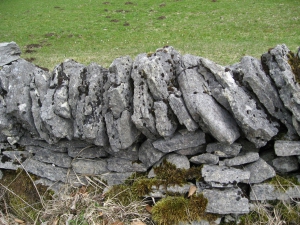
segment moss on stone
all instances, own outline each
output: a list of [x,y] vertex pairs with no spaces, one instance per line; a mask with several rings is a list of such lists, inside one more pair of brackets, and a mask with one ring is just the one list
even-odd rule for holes
[[294,74],[295,75],[295,79],[297,83],[300,83],[300,59],[298,55],[295,55],[291,50],[288,54],[288,63],[289,63]]
[[297,178],[294,176],[289,175],[283,176],[276,175],[276,176],[272,178],[269,182],[269,183],[273,185],[277,190],[284,191],[289,187],[294,187],[296,185],[300,185]]

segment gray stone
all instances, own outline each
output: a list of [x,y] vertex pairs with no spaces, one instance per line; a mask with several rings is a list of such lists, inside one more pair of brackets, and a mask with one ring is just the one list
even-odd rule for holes
[[59,181],[66,182],[67,180],[68,169],[58,167],[48,164],[32,159],[29,158],[23,162],[24,169],[28,172],[44,178],[46,178],[53,181]]
[[298,141],[286,141],[276,140],[274,146],[275,152],[277,156],[285,156],[300,155],[300,142]]
[[41,178],[39,179],[34,181],[34,184],[40,184],[44,186],[47,186],[47,190],[49,190],[49,189],[55,192],[55,194],[59,195],[59,194],[63,192],[64,189],[66,189],[66,187],[65,183],[61,182],[55,182],[50,180],[46,178]]
[[242,191],[238,188],[232,188],[230,189],[219,190],[217,189],[208,190],[208,189],[203,191],[203,194],[206,199],[207,197],[208,203],[206,207],[206,212],[210,213],[223,214],[221,215],[228,214],[242,214],[249,213],[249,206],[248,199],[244,197],[243,198]]
[[5,43],[0,43],[0,66],[3,66],[8,64],[20,58],[21,52],[21,51],[18,45],[14,42],[3,42]]
[[161,158],[166,154],[154,148],[152,144],[153,140],[152,142],[150,139],[148,139],[140,146],[139,151],[139,160],[148,168],[149,168],[161,159]]
[[200,126],[205,132],[208,131],[220,142],[231,144],[240,136],[238,128],[234,120],[231,115],[218,104],[207,92],[208,87],[202,76],[192,69],[186,69],[178,76],[178,80],[183,96],[186,106],[194,120],[199,123]]
[[273,165],[272,161],[277,157],[274,151],[274,149],[267,149],[269,150],[265,150],[260,153],[260,158],[261,158],[265,161],[271,166],[273,166]]
[[202,178],[203,176],[205,182],[212,184],[212,186],[218,187],[220,184],[221,188],[225,184],[229,184],[244,183],[248,183],[250,176],[250,172],[224,166],[210,165],[204,165],[202,169]]
[[208,153],[204,153],[206,154],[200,154],[202,155],[195,156],[190,159],[190,162],[197,164],[217,164],[219,161],[219,157],[215,155]]
[[121,149],[113,148],[113,146],[112,146],[105,148],[105,151],[109,153],[111,155],[117,158],[120,158],[129,160],[133,161],[137,161],[139,156],[139,145],[137,144],[135,144],[126,149]]
[[87,146],[89,147],[81,148],[68,148],[68,155],[73,158],[83,158],[90,159],[94,158],[107,157],[108,155],[106,151],[105,152],[105,147],[95,146]]
[[153,142],[153,146],[157,149],[165,153],[167,153],[191,147],[196,147],[201,145],[205,143],[205,135],[201,130],[194,132],[179,132],[177,133],[172,137],[168,139],[159,139]]
[[236,166],[245,164],[257,161],[260,158],[258,153],[254,152],[246,152],[245,154],[239,155],[231,159],[225,159],[225,165],[230,167],[231,166]]
[[209,153],[213,153],[218,156],[221,157],[226,157],[224,158],[230,157],[234,157],[238,155],[242,147],[242,145],[237,143],[235,143],[231,145],[224,144],[220,143],[211,143],[207,145],[206,151]]
[[77,174],[92,175],[100,175],[110,171],[107,170],[108,164],[106,160],[102,159],[76,159],[72,161],[72,167],[73,171]]
[[71,162],[72,160],[67,153],[61,153],[52,151],[48,151],[50,150],[35,146],[31,146],[30,148],[26,148],[29,152],[34,154],[33,159],[41,162],[53,164],[53,165],[65,168],[70,168],[71,166]]
[[204,145],[202,145],[200,146],[187,148],[175,151],[174,153],[176,153],[182,155],[190,156],[197,155],[203,153],[207,152],[206,151],[206,146]]
[[169,137],[173,135],[177,128],[177,122],[176,124],[174,118],[175,116],[173,114],[168,108],[167,104],[166,104],[162,101],[157,101],[156,103],[155,101],[153,107],[156,120],[156,128],[161,137]]
[[278,45],[267,53],[263,54],[261,58],[263,67],[266,72],[273,80],[277,88],[280,97],[286,108],[292,112],[295,117],[297,121],[300,121],[300,98],[299,94],[300,92],[300,88],[296,81],[294,73],[292,71],[291,67],[288,62],[288,56],[290,51],[286,45],[282,44],[283,45]]
[[294,185],[277,187],[272,184],[266,184],[268,183],[264,184],[256,184],[251,186],[250,196],[250,200],[256,200],[260,201],[271,200],[280,200],[285,201],[289,200],[293,198],[299,198],[300,196],[300,186]]
[[259,100],[265,107],[270,114],[274,117],[278,119],[284,124],[285,124],[288,129],[289,137],[292,139],[296,137],[296,132],[293,126],[292,121],[292,116],[290,112],[285,108],[280,98],[277,90],[270,78],[263,70],[262,65],[260,61],[250,56],[246,56],[241,59],[240,65],[242,74],[239,78],[243,80],[243,84],[250,87],[251,91],[253,91]]
[[274,136],[278,133],[278,128],[279,124],[268,119],[268,116],[265,111],[257,106],[257,102],[248,95],[245,90],[238,86],[233,77],[232,73],[221,66],[216,64],[208,59],[201,58],[201,62],[202,66],[206,68],[209,72],[214,75],[218,82],[222,85],[224,89],[223,94],[229,103],[230,109],[237,123],[241,128],[247,139],[252,142],[258,147],[264,146]]
[[107,161],[107,168],[109,171],[116,172],[124,173],[125,172],[146,172],[147,170],[147,168],[141,163],[134,162],[130,160],[118,158],[108,158]]
[[3,173],[0,169],[0,181],[3,177]]
[[109,172],[109,173],[102,174],[101,177],[102,180],[106,181],[107,185],[110,186],[122,184],[133,174],[133,172],[117,173],[113,173]]
[[293,156],[287,156],[283,157],[279,157],[275,159],[272,161],[273,163],[274,168],[279,172],[284,173],[292,172],[297,170],[299,169],[299,165],[297,157]]
[[159,135],[156,129],[155,118],[153,114],[153,105],[154,101],[149,91],[148,92],[149,88],[146,80],[147,78],[144,73],[142,68],[144,63],[148,60],[146,54],[139,54],[136,58],[133,64],[133,68],[131,74],[131,76],[134,82],[134,88],[133,103],[134,109],[132,117],[132,120],[135,125],[147,138],[152,139],[156,139]]
[[21,168],[21,165],[19,163],[12,159],[6,156],[0,155],[0,169],[18,170],[16,169]]
[[170,186],[167,186],[167,192],[170,193],[175,193],[179,194],[178,193],[182,195],[184,195],[188,193],[190,188],[193,184],[192,183],[188,183],[181,186],[179,185]]
[[176,95],[172,94],[170,94],[168,99],[169,101],[170,106],[177,117],[179,121],[180,124],[185,126],[189,131],[193,131],[197,130],[199,126],[198,125],[193,119],[190,115],[185,105],[183,98],[180,96],[177,97]]
[[104,146],[108,144],[108,138],[106,132],[105,122],[104,117],[102,114],[104,110],[104,101],[103,99],[104,83],[107,78],[108,70],[100,66],[95,63],[92,63],[84,69],[81,76],[82,78],[81,84],[79,84],[79,98],[77,103],[77,107],[76,120],[74,126],[74,137],[82,139],[99,146]]
[[32,155],[31,156],[30,152],[26,151],[4,151],[2,152],[3,156],[9,157],[12,161],[13,161],[17,163],[22,163],[27,158],[31,157]]
[[274,169],[262,159],[260,159],[255,162],[245,166],[244,169],[251,172],[249,183],[260,183],[266,180],[275,176],[276,174]]

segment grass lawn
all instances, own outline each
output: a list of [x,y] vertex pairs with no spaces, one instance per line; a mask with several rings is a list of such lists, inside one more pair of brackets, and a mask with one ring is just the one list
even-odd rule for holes
[[278,44],[285,43],[293,52],[300,44],[300,0],[160,0],[62,0],[0,0],[0,42],[16,41],[22,49],[22,57],[32,60],[36,64],[51,69],[68,57],[84,64],[95,62],[107,68],[116,57],[130,55],[133,59],[138,53],[151,52],[165,45],[171,45],[183,54],[188,53],[205,57],[224,65],[237,62],[244,55],[250,55],[258,57],[270,48]]

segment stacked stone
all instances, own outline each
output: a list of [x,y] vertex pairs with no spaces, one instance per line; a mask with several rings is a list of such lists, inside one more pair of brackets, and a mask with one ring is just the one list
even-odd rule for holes
[[[134,172],[148,172],[150,177],[156,176],[152,168],[157,166],[165,159],[180,168],[188,169],[191,165],[203,165],[201,174],[203,179],[197,183],[198,193],[202,193],[208,199],[207,212],[221,214],[243,214],[249,212],[249,200],[268,200],[300,197],[296,187],[290,188],[283,192],[279,192],[267,181],[278,173],[299,173],[300,147],[299,137],[300,131],[300,88],[288,63],[289,49],[284,45],[279,45],[262,56],[262,61],[245,55],[238,64],[226,67],[221,66],[207,59],[191,55],[180,55],[173,47],[164,47],[151,54],[139,54],[134,61],[127,56],[115,59],[108,70],[94,63],[88,66],[83,65],[72,60],[67,60],[54,68],[51,74],[19,57],[20,50],[15,43],[0,44],[0,63],[3,67],[0,71],[0,139],[1,143],[0,168],[14,170],[21,168],[46,179],[47,183],[56,182],[71,183],[75,185],[85,184],[85,176],[99,175],[111,185],[122,183]],[[182,187],[168,187],[168,191],[187,193],[190,183]],[[153,187],[151,197],[163,197],[165,190]],[[12,148],[17,145],[25,148],[21,151]]]

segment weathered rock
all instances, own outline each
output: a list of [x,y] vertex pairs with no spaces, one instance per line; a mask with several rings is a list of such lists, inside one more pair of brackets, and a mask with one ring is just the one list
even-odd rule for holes
[[250,196],[250,200],[256,200],[260,201],[271,200],[281,200],[285,201],[289,200],[293,198],[299,198],[300,196],[300,186],[293,185],[289,186],[283,186],[277,187],[272,184],[262,183],[264,184],[256,184],[251,186]]
[[275,141],[274,147],[276,155],[279,156],[285,156],[300,155],[300,142],[298,141],[285,141],[277,140],[279,141]]
[[206,212],[220,214],[242,214],[249,213],[249,208],[248,199],[244,197],[243,198],[242,191],[238,188],[232,188],[230,189],[219,190],[217,189],[208,190],[208,189],[203,191],[203,193],[204,197],[208,199],[208,203],[206,208]]
[[168,186],[167,188],[167,192],[170,193],[175,193],[179,194],[177,193],[184,195],[188,193],[191,186],[192,185],[194,184],[190,183],[186,183],[188,184],[180,185]]
[[77,109],[76,120],[74,126],[74,137],[86,140],[87,141],[99,146],[105,146],[108,142],[108,138],[106,132],[106,128],[104,118],[102,114],[103,113],[104,105],[103,95],[104,89],[104,84],[107,79],[108,70],[100,66],[95,63],[92,63],[83,70],[80,76],[82,80],[78,87],[79,93],[79,98],[77,104]]
[[76,159],[72,161],[72,168],[74,172],[78,174],[91,175],[100,175],[110,171],[107,170],[108,164],[106,160],[102,159],[92,159],[94,160],[88,159]]
[[117,173],[113,173],[109,172],[101,175],[101,179],[102,179],[107,182],[107,185],[110,186],[121,184],[123,184],[127,178],[128,179],[133,173],[134,172]]
[[[253,91],[259,100],[265,107],[270,114],[274,117],[280,120],[288,129],[289,136],[293,140],[296,136],[296,132],[293,126],[292,121],[292,116],[290,112],[285,108],[279,96],[278,92],[276,88],[272,82],[270,77],[266,75],[266,74],[263,70],[262,65],[260,61],[250,56],[246,56],[241,59],[240,65],[241,74],[237,73],[235,74],[239,76],[239,80],[242,80],[243,84],[250,87],[251,91]],[[234,77],[237,78],[237,76]]]
[[3,43],[0,43],[0,66],[3,66],[8,64],[20,58],[21,52],[21,51],[18,45],[14,42],[7,42]]
[[211,143],[207,145],[206,152],[210,153],[214,153],[216,155],[220,157],[234,157],[238,155],[242,147],[242,145],[237,143],[235,143],[231,145],[229,145],[221,143]]
[[174,117],[175,117],[173,113],[169,110],[171,109],[168,110],[168,106],[162,101],[157,101],[156,103],[155,101],[153,107],[156,120],[156,128],[159,134],[164,137],[169,137],[173,135],[177,128],[177,123],[175,123]]
[[165,153],[173,152],[174,151],[192,147],[196,147],[201,145],[205,143],[205,135],[202,131],[198,130],[200,131],[192,132],[182,131],[177,133],[172,137],[168,139],[159,139],[153,142],[153,146],[157,149]]
[[275,176],[276,174],[274,169],[262,159],[260,159],[255,162],[245,166],[244,169],[250,171],[251,175],[250,176],[249,183],[260,183],[266,180]]
[[107,157],[108,155],[109,154],[105,151],[105,147],[95,146],[87,146],[89,147],[81,148],[68,148],[68,155],[73,158],[81,158],[90,159],[94,158]]
[[287,156],[283,157],[279,157],[275,159],[272,161],[273,163],[274,168],[279,172],[284,173],[292,172],[297,170],[299,169],[299,165],[297,157],[293,156]]
[[154,142],[149,139],[148,139],[140,146],[139,151],[139,160],[148,168],[149,168],[161,159],[161,158],[166,154],[162,152],[153,147],[152,142]]
[[[278,128],[279,124],[275,122],[268,119],[268,116],[263,109],[257,107],[257,103],[252,99],[248,95],[245,90],[238,86],[233,78],[231,71],[219,65],[218,65],[211,61],[203,58],[201,58],[201,66],[207,69],[207,73],[210,73],[214,75],[218,82],[222,85],[224,89],[223,93],[228,102],[232,113],[237,123],[241,128],[247,139],[254,143],[257,147],[261,147],[265,145],[270,139],[278,133]],[[203,70],[200,72],[204,74]]]
[[197,130],[199,126],[198,125],[193,119],[190,115],[186,107],[183,99],[181,96],[177,96],[174,94],[170,94],[168,99],[169,101],[170,106],[177,117],[178,119],[180,124],[185,126],[186,127],[188,131],[193,131]]
[[206,151],[206,146],[204,145],[202,145],[200,146],[187,148],[175,151],[174,153],[178,153],[177,154],[189,156],[198,155],[202,153],[205,153]]
[[266,72],[273,80],[277,88],[280,97],[286,108],[292,112],[295,117],[297,121],[300,121],[300,98],[299,94],[300,92],[300,88],[296,81],[295,76],[292,71],[291,67],[288,62],[288,56],[290,51],[286,45],[282,44],[283,45],[278,45],[267,53],[263,54],[261,58],[263,67]]
[[130,160],[118,158],[108,158],[107,161],[107,168],[109,171],[116,172],[124,173],[125,172],[143,172],[147,171],[147,168],[141,163],[134,162]]
[[46,178],[53,181],[59,181],[66,182],[67,180],[68,169],[52,166],[52,165],[37,161],[38,160],[31,159],[29,158],[23,162],[23,165],[26,171],[28,172],[44,178]]
[[178,80],[183,96],[186,106],[194,120],[199,123],[200,127],[205,131],[209,131],[217,140],[224,143],[231,144],[240,136],[236,123],[229,113],[225,110],[207,93],[208,87],[202,76],[192,69],[186,69],[178,76]]
[[224,166],[210,165],[204,165],[202,169],[202,176],[204,179],[204,181],[210,184],[214,187],[221,187],[232,186],[230,185],[242,182],[240,183],[248,183],[250,176],[250,172]]
[[236,166],[245,164],[257,161],[260,158],[258,153],[254,152],[247,152],[244,154],[242,154],[235,157],[231,159],[225,159],[225,165],[230,167],[231,166]]
[[23,162],[28,158],[32,156],[29,151],[4,151],[2,152],[3,156],[5,156],[9,158],[14,162],[17,164],[19,164]]
[[129,160],[133,161],[137,161],[139,156],[139,145],[137,144],[135,144],[126,149],[120,149],[114,148],[111,146],[107,148],[105,148],[105,151],[116,158],[120,158]]
[[197,156],[192,157],[190,160],[190,162],[197,164],[217,164],[219,161],[219,157],[215,155],[209,153],[205,153]]
[[260,158],[261,158],[265,161],[271,166],[273,166],[273,165],[272,161],[277,157],[274,151],[274,149],[267,149],[269,150],[262,151],[260,154]]
[[3,173],[0,169],[0,181],[3,177]]

